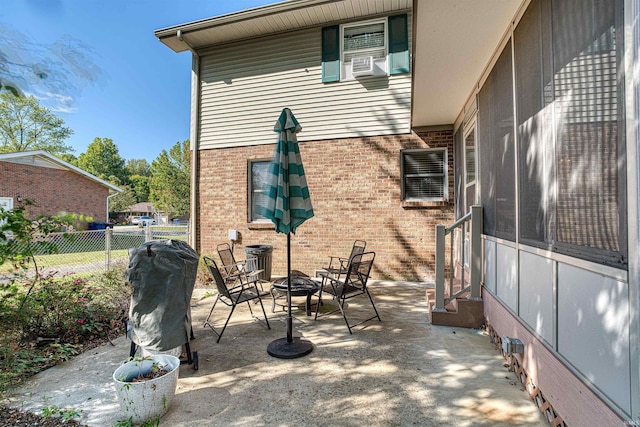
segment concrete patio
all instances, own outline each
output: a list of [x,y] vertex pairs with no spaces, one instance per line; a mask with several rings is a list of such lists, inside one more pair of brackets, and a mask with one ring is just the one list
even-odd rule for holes
[[[267,354],[266,347],[272,340],[286,336],[285,312],[278,308],[271,313],[271,297],[265,297],[264,304],[271,323],[271,330],[252,319],[246,306],[237,309],[219,344],[212,331],[202,326],[214,300],[205,289],[196,289],[192,306],[193,327],[196,338],[190,345],[198,352],[199,371],[186,364],[181,366],[177,393],[160,426],[230,426],[235,425],[272,426],[410,426],[544,426],[548,425],[515,376],[504,367],[505,361],[483,330],[431,326],[425,293],[430,290],[423,284],[374,281],[370,288],[383,322],[374,320],[356,328],[351,336],[338,312],[315,321],[304,313],[304,298],[294,299],[294,336],[303,336],[314,344],[314,352],[304,357],[290,360],[276,359]],[[35,376],[13,393],[8,404],[39,413],[44,406],[76,409],[82,413],[81,422],[91,426],[112,426],[126,418],[118,406],[111,376],[118,365],[128,357],[129,341],[121,336],[113,344],[97,348]],[[361,310],[370,310],[365,298],[351,300],[349,308],[357,319]],[[225,306],[217,306],[214,323],[221,325],[228,312]]]

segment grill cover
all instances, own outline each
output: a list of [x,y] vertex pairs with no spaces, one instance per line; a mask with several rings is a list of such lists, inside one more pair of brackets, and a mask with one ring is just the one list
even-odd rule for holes
[[198,255],[187,243],[177,240],[157,240],[147,242],[136,248],[129,249],[129,265],[125,273],[126,279],[133,289],[129,315],[130,337],[133,342],[146,349],[158,351],[167,351],[183,345],[189,341],[191,326],[190,301],[195,283],[199,259]]

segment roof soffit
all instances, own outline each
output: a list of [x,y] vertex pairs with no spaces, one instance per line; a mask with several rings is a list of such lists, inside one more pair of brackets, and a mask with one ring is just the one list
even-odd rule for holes
[[398,12],[412,10],[412,0],[290,0],[265,6],[157,30],[155,34],[160,41],[176,52],[201,49],[206,47],[286,32],[335,23],[367,18]]
[[528,0],[416,0],[416,8],[414,12],[414,53],[412,111],[412,126],[416,127],[452,124],[463,110],[466,102],[473,93],[505,36],[510,30],[512,23]]
[[4,161],[9,163],[13,163],[34,166],[51,168],[56,169],[65,170],[68,169],[59,164],[51,161],[50,159],[37,155],[32,155],[30,156],[24,156],[9,158],[0,159],[0,161]]

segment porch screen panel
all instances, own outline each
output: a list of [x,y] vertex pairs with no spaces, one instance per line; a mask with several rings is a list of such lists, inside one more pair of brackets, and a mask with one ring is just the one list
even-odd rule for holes
[[464,181],[462,178],[462,174],[464,170],[464,166],[463,161],[464,157],[463,126],[460,126],[454,136],[454,156],[455,168],[454,181],[455,195],[454,193],[455,201],[455,216],[457,220],[465,214],[463,205],[464,199]]
[[552,237],[551,233],[555,207],[555,180],[553,122],[553,82],[551,64],[551,43],[550,0],[539,0],[531,3],[514,32],[514,44],[517,114],[517,120],[519,155],[519,200],[520,240],[528,244],[540,247],[549,247]]
[[508,42],[479,93],[478,134],[478,144],[479,176],[481,188],[480,197],[484,212],[484,233],[508,240],[515,241],[516,202],[515,197],[515,161],[513,103],[512,66],[511,43]]
[[622,41],[616,26],[616,17],[622,9],[622,0],[554,0],[552,4],[553,87],[555,99],[557,191],[555,243],[559,251],[584,253],[586,258],[613,263],[625,264],[626,244],[619,234],[626,210],[624,190],[625,159],[622,138],[624,134],[622,123],[623,113],[619,100],[625,99],[617,79],[621,59]]

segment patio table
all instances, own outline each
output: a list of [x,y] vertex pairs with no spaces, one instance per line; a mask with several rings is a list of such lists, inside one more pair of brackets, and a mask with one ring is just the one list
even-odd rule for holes
[[[306,296],[306,315],[311,316],[311,298],[320,288],[320,284],[314,280],[308,277],[294,276],[291,279],[291,297],[302,296]],[[272,312],[275,312],[275,305],[278,304],[285,308],[286,304],[280,304],[276,301],[282,297],[286,298],[287,292],[287,278],[285,277],[280,279],[275,280],[272,285],[270,291],[273,299],[272,306]]]

